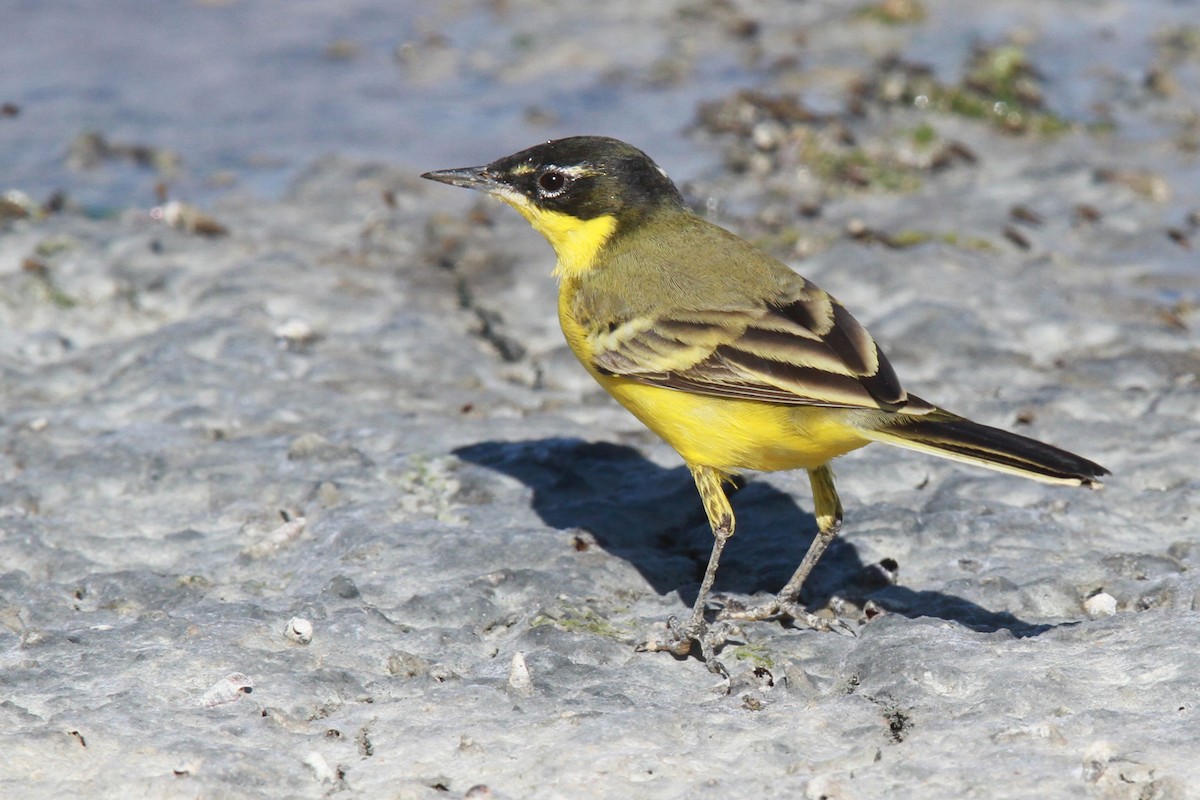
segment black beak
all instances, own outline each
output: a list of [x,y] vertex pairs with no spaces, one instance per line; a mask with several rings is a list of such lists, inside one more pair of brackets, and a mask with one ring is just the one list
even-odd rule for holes
[[422,174],[422,178],[484,192],[491,193],[501,188],[503,184],[489,173],[486,166],[433,171]]

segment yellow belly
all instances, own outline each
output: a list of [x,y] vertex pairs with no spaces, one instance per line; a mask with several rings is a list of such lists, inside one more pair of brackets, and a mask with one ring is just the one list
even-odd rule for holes
[[817,467],[838,456],[863,446],[871,442],[846,423],[844,410],[818,407],[775,405],[763,402],[706,396],[642,384],[623,378],[596,376],[602,386],[649,428],[679,452],[687,463],[709,466],[731,474],[744,469],[767,471]]

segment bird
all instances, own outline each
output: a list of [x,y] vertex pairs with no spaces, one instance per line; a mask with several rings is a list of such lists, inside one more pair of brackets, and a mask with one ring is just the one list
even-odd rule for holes
[[[877,441],[1050,483],[1098,488],[1109,471],[1093,461],[1033,439],[971,421],[909,393],[871,335],[838,300],[765,251],[693,212],[667,173],[644,152],[616,138],[575,136],[545,142],[481,166],[431,171],[421,177],[486,193],[512,206],[554,248],[558,318],[569,348],[600,386],[680,455],[692,475],[713,535],[713,547],[688,620],[668,619],[668,637],[639,644],[638,649],[687,657],[699,644],[700,656],[714,672],[724,672],[715,652],[728,639],[724,625],[786,617],[828,630],[829,625],[806,610],[800,600],[802,586],[842,525],[843,512],[830,463],[837,457]],[[735,516],[725,487],[745,471],[796,470],[808,471],[818,532],[792,576],[771,600],[753,607],[729,603],[710,626],[705,613],[724,547],[735,531]]]

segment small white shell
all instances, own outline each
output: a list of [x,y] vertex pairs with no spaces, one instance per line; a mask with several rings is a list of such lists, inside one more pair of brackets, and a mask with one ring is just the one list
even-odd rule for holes
[[532,678],[522,652],[516,651],[512,658],[508,680],[508,686],[514,693],[524,696],[532,695],[533,691]]
[[303,320],[291,318],[275,327],[273,334],[279,342],[281,347],[297,347],[312,343],[318,337],[312,326]]
[[304,645],[309,644],[313,638],[313,626],[311,622],[306,619],[298,617],[294,617],[288,623],[284,630],[284,634],[287,639],[293,642]]
[[242,673],[231,673],[220,680],[207,690],[197,702],[197,706],[203,708],[209,708],[236,701],[253,690],[253,685],[250,679]]
[[306,756],[303,763],[313,771],[315,777],[319,782],[326,783],[331,783],[337,781],[337,773],[320,753],[313,751]]
[[1084,609],[1089,616],[1093,618],[1112,616],[1117,612],[1117,602],[1115,598],[1106,592],[1098,592],[1085,600],[1084,604]]
[[269,533],[257,535],[257,539],[243,551],[246,555],[252,558],[260,558],[271,554],[298,539],[305,531],[307,522],[305,517],[291,517]]

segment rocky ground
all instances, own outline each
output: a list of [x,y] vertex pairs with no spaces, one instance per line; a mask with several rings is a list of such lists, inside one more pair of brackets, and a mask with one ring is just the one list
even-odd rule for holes
[[[1200,189],[1200,36],[1171,3],[1090,3],[1086,22],[1075,3],[798,4],[637,4],[463,5],[396,49],[402,86],[463,88],[490,74],[481,109],[512,99],[520,119],[489,133],[451,117],[428,123],[447,164],[402,143],[385,163],[355,150],[312,159],[279,198],[234,188],[203,207],[79,202],[70,182],[51,203],[30,175],[0,209],[0,796],[130,797],[1157,798],[1200,797],[1197,470]],[[572,359],[556,327],[550,248],[506,207],[415,178],[422,170],[478,163],[569,131],[616,134],[644,148],[675,174],[694,207],[786,260],[840,299],[874,332],[910,390],[961,413],[1080,451],[1114,472],[1101,492],[1042,485],[875,445],[838,462],[846,525],[806,588],[810,609],[845,620],[855,637],[757,622],[721,652],[728,682],[693,660],[633,651],[692,602],[712,539],[690,480],[675,454],[602,393]],[[777,590],[816,530],[804,474],[752,475],[733,501],[740,521],[715,589],[738,598]],[[112,149],[111,136],[86,184],[125,168],[172,193],[173,159]],[[651,122],[615,122],[586,100],[611,96],[666,109]],[[0,126],[26,125],[40,101],[19,96]],[[491,49],[463,44],[489,25],[506,35]]]

